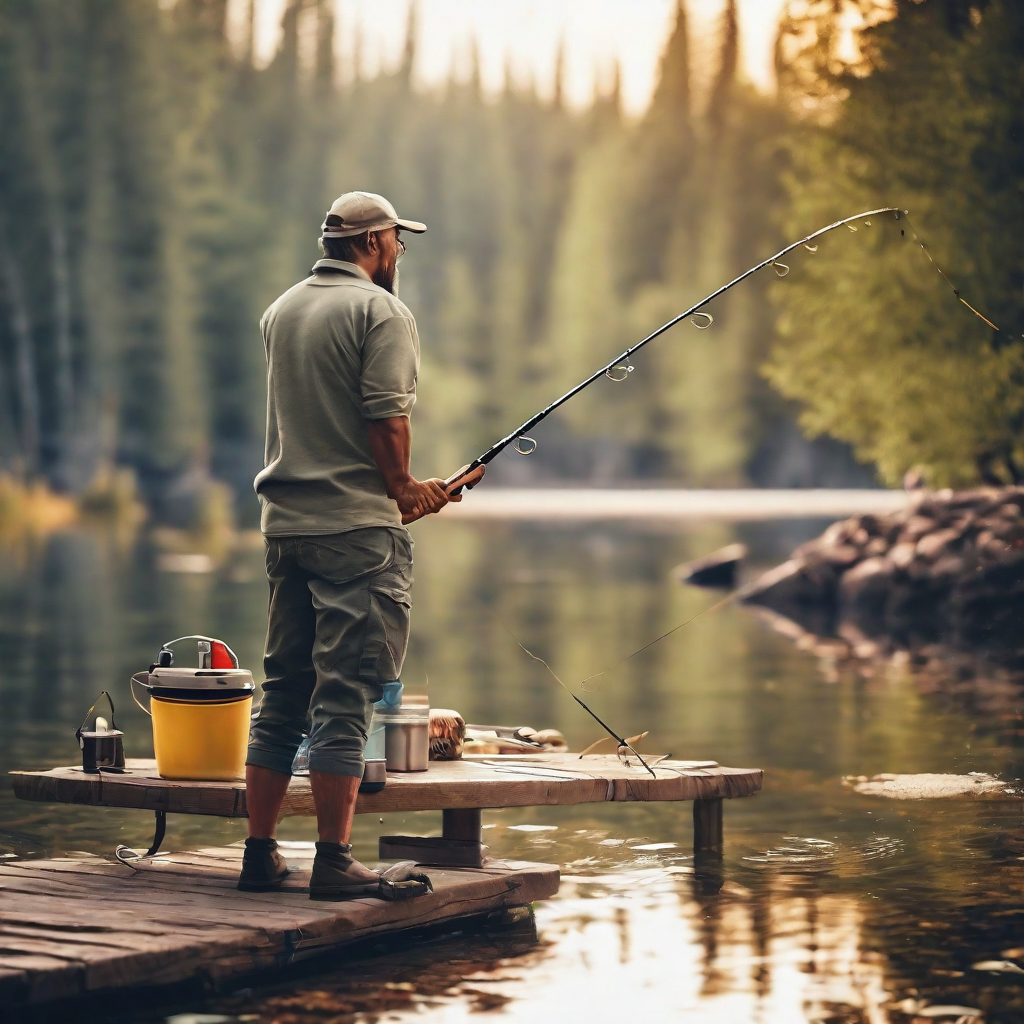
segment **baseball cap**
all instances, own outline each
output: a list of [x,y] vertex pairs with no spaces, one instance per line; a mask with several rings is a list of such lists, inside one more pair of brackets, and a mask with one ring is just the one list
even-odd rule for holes
[[[399,218],[394,206],[381,195],[360,191],[352,191],[339,196],[332,205],[321,227],[322,237],[329,238],[348,237],[370,231],[376,231],[394,227],[416,233],[426,232],[426,225],[420,222]],[[330,216],[338,218],[341,224],[328,226],[327,220]]]

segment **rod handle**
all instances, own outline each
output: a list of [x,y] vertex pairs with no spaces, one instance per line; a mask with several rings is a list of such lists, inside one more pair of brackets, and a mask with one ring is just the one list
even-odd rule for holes
[[481,463],[477,462],[473,462],[458,471],[444,481],[445,489],[452,495],[458,495],[462,493],[464,489],[472,489],[473,484],[466,485],[459,482],[466,479]]

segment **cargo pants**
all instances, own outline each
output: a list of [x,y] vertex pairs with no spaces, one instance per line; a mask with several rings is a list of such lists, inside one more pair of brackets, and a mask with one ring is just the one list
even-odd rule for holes
[[263,701],[251,729],[247,763],[290,775],[294,755],[308,727],[310,738],[309,769],[315,771],[360,777],[373,702],[381,700],[383,684],[398,679],[407,649],[410,625],[413,542],[405,528],[367,527],[327,536],[266,537],[266,564],[270,590],[268,635],[264,663]]

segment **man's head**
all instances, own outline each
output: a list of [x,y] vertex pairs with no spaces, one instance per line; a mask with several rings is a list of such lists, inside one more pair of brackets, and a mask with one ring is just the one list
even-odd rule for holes
[[401,230],[422,233],[427,227],[419,222],[401,219],[390,202],[380,195],[364,192],[350,192],[339,197],[328,212],[321,229],[320,248],[325,257],[354,263],[362,268],[374,282],[392,293],[396,293],[397,262],[406,249],[399,236]]

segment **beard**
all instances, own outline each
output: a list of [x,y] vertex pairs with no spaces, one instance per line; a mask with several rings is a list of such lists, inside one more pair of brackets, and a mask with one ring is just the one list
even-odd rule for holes
[[382,265],[374,275],[372,279],[374,283],[397,297],[398,293],[399,277],[397,264],[397,260]]

